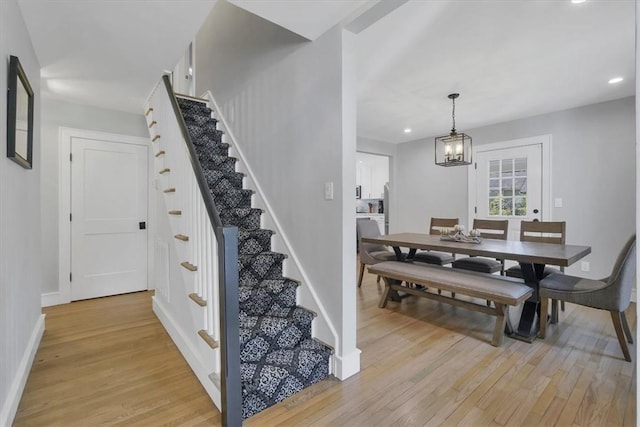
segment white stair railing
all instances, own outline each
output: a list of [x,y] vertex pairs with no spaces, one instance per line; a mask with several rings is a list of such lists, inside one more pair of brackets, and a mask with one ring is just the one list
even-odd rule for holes
[[[220,378],[221,411],[224,425],[241,425],[241,400],[238,303],[238,246],[237,227],[224,227],[219,216],[168,78],[164,76],[149,98],[146,113],[158,177],[155,182],[161,193],[167,206],[170,226],[184,279],[189,288],[183,290],[185,298],[189,298],[201,308],[195,309],[194,330],[212,348],[220,347],[220,351],[211,353],[210,357],[216,359],[213,375]],[[173,297],[179,290],[171,290]]]

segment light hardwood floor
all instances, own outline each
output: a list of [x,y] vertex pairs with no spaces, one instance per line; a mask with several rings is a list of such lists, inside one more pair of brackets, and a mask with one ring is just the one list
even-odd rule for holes
[[[423,299],[409,298],[380,310],[377,305],[383,286],[367,273],[361,289],[357,290],[358,346],[362,351],[361,373],[345,381],[328,379],[245,421],[244,426],[426,426],[447,425],[476,426],[506,425],[513,426],[636,425],[636,364],[623,361],[608,313],[571,305],[560,315],[561,323],[548,331],[547,339],[529,344],[507,338],[499,349],[489,344],[494,321],[492,317]],[[151,311],[150,292],[73,303],[45,309],[47,329],[17,414],[15,426],[170,425],[220,425],[220,416]],[[635,326],[635,303],[627,313],[633,330]]]

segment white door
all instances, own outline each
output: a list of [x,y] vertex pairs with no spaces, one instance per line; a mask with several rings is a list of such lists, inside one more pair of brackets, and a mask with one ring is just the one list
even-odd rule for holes
[[147,289],[147,171],[147,146],[73,137],[71,141],[71,215],[71,300],[77,300],[119,294]]
[[474,214],[474,218],[485,219],[509,219],[509,240],[519,240],[520,226],[520,221],[546,218],[543,208],[542,155],[542,144],[532,144],[509,148],[483,150],[480,146],[475,155],[475,192],[476,196]]

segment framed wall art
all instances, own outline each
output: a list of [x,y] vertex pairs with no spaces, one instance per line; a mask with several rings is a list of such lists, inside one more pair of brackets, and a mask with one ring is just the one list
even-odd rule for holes
[[17,56],[10,56],[8,80],[7,105],[7,157],[11,159],[26,169],[32,169],[33,165],[33,127],[34,105],[34,94],[19,60]]

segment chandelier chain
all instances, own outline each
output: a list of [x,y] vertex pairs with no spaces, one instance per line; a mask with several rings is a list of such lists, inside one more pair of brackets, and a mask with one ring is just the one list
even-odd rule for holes
[[454,134],[456,130],[455,127],[455,98],[452,98],[452,102],[453,106],[452,111],[452,131]]

